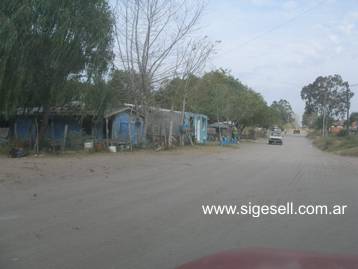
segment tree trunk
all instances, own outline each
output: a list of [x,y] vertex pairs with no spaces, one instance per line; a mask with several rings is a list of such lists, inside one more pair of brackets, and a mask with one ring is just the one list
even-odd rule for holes
[[144,123],[143,130],[143,134],[142,141],[140,141],[144,144],[148,143],[147,142],[147,136],[149,121],[149,112],[147,108],[148,107],[144,107],[144,118],[143,125]]
[[108,118],[105,119],[105,123],[106,127],[105,125],[106,133],[106,145],[108,149],[109,143],[109,125]]
[[37,118],[35,118],[35,122],[36,134],[35,151],[35,153],[38,154],[39,152],[39,131]]
[[15,141],[17,142],[18,137],[17,132],[17,124],[15,120],[14,127],[14,133]]
[[172,146],[172,142],[173,128],[173,122],[174,121],[170,120],[169,132],[168,143],[169,148],[173,147]]
[[44,106],[44,109],[40,126],[39,133],[38,138],[39,136],[39,142],[40,146],[42,143],[43,145],[46,140],[46,135],[48,127],[48,123],[49,119],[50,110],[48,106]]
[[347,116],[346,125],[347,131],[347,135],[349,135],[350,123],[350,116],[349,118],[350,114],[349,116],[350,112],[348,107],[347,112]]
[[64,127],[64,132],[63,143],[62,152],[64,153],[66,147],[66,143],[68,131],[68,126],[66,123]]
[[324,108],[323,111],[322,127],[322,136],[326,136],[326,108]]
[[180,143],[183,147],[184,145],[184,136],[185,138],[184,130],[184,126],[185,112],[186,102],[186,98],[184,94],[182,103],[182,107],[181,122],[180,120],[182,127],[182,131],[180,135]]
[[349,135],[350,119],[350,106],[349,93],[347,89],[347,101],[346,99],[347,105],[347,116],[346,125],[347,131],[347,135]]
[[131,108],[130,115],[128,121],[128,133],[129,139],[130,151],[134,150],[133,149],[133,144],[132,137],[131,128],[132,114],[133,110]]

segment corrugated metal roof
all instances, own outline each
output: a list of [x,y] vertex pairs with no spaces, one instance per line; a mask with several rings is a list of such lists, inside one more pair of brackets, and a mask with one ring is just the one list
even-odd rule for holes
[[[79,115],[77,116],[84,115],[95,115],[94,111],[86,110],[83,104],[79,102],[75,101],[69,103],[62,106],[53,106],[49,108],[49,111],[50,115],[58,115],[67,116],[72,115],[74,116]],[[16,113],[18,115],[36,115],[41,114],[44,112],[44,108],[41,106],[37,107],[21,108],[17,108]]]
[[[107,112],[104,117],[107,118],[111,117],[118,114],[126,111],[130,111],[130,110],[135,114],[139,113],[132,107],[124,107],[116,110],[110,111],[112,112]],[[143,117],[143,114],[141,113],[138,114]]]

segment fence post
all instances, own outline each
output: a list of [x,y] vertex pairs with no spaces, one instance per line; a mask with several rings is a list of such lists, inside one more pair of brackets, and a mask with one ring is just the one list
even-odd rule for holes
[[108,148],[109,144],[109,129],[108,122],[108,118],[105,119],[106,128],[105,126],[106,130],[106,145]]
[[173,146],[172,145],[173,128],[173,120],[170,120],[169,134],[168,143],[169,147]]
[[62,151],[64,152],[65,150],[67,136],[68,130],[68,125],[66,124],[65,123],[64,132],[63,147]]

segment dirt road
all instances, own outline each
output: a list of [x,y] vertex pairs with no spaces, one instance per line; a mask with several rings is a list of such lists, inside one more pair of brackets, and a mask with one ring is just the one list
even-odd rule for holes
[[[325,252],[358,253],[358,159],[330,155],[313,148],[306,138],[299,136],[288,136],[283,146],[271,146],[264,143],[243,143],[239,149],[211,150],[197,150],[163,153],[145,153],[48,158],[0,159],[0,268],[55,269],[101,268],[148,269],[172,268],[186,261],[219,251],[247,247],[268,247]],[[348,204],[345,216],[265,216],[258,218],[246,216],[203,216],[200,205],[208,203],[245,204],[249,202],[261,204],[272,204],[285,203],[289,201],[307,204]]]

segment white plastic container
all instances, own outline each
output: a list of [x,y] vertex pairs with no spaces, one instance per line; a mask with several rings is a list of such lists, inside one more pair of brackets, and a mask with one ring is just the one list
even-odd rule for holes
[[115,153],[117,152],[117,147],[115,146],[109,146],[108,148],[110,152]]
[[93,150],[94,146],[94,144],[91,140],[91,142],[85,142],[84,145],[84,149],[87,150]]

